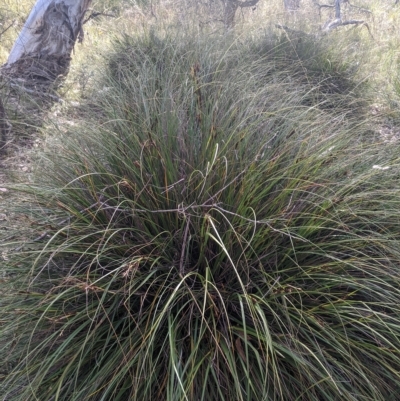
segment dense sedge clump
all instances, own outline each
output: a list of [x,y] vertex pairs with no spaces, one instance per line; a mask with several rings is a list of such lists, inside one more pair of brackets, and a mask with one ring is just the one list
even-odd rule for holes
[[[1,302],[1,359],[6,362],[0,388],[1,397],[8,400],[53,400],[268,401],[389,400],[399,394],[400,282],[400,217],[397,155],[384,144],[372,142],[351,78],[342,78],[346,90],[332,93],[328,79],[338,79],[347,69],[326,72],[326,54],[311,41],[294,50],[295,44],[268,38],[255,39],[250,43],[213,41],[197,36],[145,36],[119,42],[105,72],[104,87],[96,108],[88,107],[86,122],[49,150],[34,186],[30,218],[45,235],[37,241],[23,244],[7,263],[9,293]],[[308,44],[314,53],[302,60],[293,57]]]

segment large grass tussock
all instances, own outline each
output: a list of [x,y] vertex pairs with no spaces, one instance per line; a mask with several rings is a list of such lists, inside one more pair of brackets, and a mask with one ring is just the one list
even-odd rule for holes
[[7,343],[0,351],[0,359],[7,362],[0,386],[1,398],[7,400],[269,401],[394,400],[400,389],[399,321],[400,289],[400,199],[398,185],[399,161],[394,148],[374,141],[365,101],[360,101],[365,87],[354,79],[348,66],[340,63],[320,44],[307,37],[295,42],[270,35],[255,39],[211,38],[199,35],[150,33],[121,40],[109,57],[96,107],[88,105],[83,123],[52,147],[42,160],[43,168],[29,190],[35,199],[29,216],[38,232],[39,240],[24,244],[7,262],[9,292],[2,302],[1,339]]

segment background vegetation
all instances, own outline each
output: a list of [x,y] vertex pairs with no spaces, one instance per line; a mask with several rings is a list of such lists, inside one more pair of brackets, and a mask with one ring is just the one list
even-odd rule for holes
[[[2,187],[0,335],[0,400],[304,400],[396,400],[400,390],[399,320],[400,207],[398,133],[398,38],[395,34],[400,12],[392,3],[357,2],[372,13],[344,7],[351,19],[361,13],[368,26],[342,27],[325,35],[319,28],[332,16],[305,2],[297,13],[285,13],[281,2],[270,1],[237,15],[235,30],[227,32],[216,9],[187,1],[135,2],[98,1],[92,6],[106,14],[88,21],[84,46],[77,46],[71,71],[60,93],[65,102],[55,105],[39,126],[32,127],[32,120],[6,101],[11,121],[36,145],[11,154],[4,164],[18,170],[22,156],[34,166]],[[12,26],[1,36],[0,57],[3,62],[32,4],[7,2],[1,15],[3,27]],[[22,144],[16,137],[11,139],[14,151]]]

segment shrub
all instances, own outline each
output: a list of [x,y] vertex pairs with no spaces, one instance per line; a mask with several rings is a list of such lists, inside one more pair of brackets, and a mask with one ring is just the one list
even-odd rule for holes
[[[49,149],[34,185],[25,190],[33,194],[29,218],[39,234],[35,241],[22,244],[6,264],[8,292],[3,301],[0,357],[7,363],[0,393],[6,400],[225,400],[388,400],[399,392],[400,218],[397,157],[393,147],[372,142],[364,112],[352,90],[334,94],[336,102],[325,108],[320,86],[304,60],[296,60],[288,52],[292,44],[267,36],[244,44],[186,34],[157,36],[153,33],[120,41],[110,59],[96,107],[88,107],[86,121]],[[312,61],[313,65],[326,65],[323,50]],[[272,54],[281,45],[279,59]]]

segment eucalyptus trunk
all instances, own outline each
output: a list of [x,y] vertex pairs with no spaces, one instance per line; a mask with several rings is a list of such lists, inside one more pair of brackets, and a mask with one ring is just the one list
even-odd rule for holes
[[34,80],[54,82],[57,77],[64,76],[68,73],[70,64],[72,51],[77,40],[82,42],[83,36],[82,27],[85,15],[92,0],[37,0],[12,49],[6,63],[2,68],[3,72],[14,77],[21,77]]

